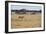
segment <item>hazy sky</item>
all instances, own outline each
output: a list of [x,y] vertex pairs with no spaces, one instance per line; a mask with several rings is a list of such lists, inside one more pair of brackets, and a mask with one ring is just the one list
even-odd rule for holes
[[41,6],[33,6],[21,5],[11,5],[11,10],[18,10],[22,9],[31,10],[41,10]]

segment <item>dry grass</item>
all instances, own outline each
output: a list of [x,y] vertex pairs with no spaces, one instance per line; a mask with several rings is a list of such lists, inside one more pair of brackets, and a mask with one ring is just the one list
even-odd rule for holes
[[[16,15],[18,14],[12,14],[11,19],[11,25],[12,27],[10,28],[32,28],[37,27],[41,27],[41,15],[25,15],[27,14],[23,15],[18,15],[20,14]],[[24,16],[24,18],[23,19],[17,18],[20,16]]]

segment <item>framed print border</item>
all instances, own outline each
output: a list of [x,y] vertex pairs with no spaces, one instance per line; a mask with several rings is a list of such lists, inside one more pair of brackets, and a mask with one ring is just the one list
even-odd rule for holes
[[[41,31],[45,31],[45,8],[45,3],[33,2],[28,2],[16,1],[5,1],[5,33],[16,33],[27,32],[36,32]],[[10,32],[8,30],[8,4],[9,2],[13,3],[17,2],[15,3],[24,3],[35,4],[42,4],[44,7],[44,24],[43,28],[44,28],[43,30],[38,30],[26,31],[22,31]]]

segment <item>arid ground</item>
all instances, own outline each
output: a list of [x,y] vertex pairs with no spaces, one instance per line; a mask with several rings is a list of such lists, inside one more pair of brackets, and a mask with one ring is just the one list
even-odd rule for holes
[[[36,14],[38,15],[33,15],[21,14],[22,15],[18,14],[12,14],[11,17],[11,28],[32,28],[41,27],[41,15],[40,15]],[[23,18],[19,18],[19,16],[23,16]]]

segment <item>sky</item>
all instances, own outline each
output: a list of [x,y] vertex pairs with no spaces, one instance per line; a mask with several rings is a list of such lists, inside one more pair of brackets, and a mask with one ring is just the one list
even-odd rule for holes
[[11,5],[11,10],[18,10],[22,9],[31,10],[41,10],[41,6],[33,6],[21,5]]

